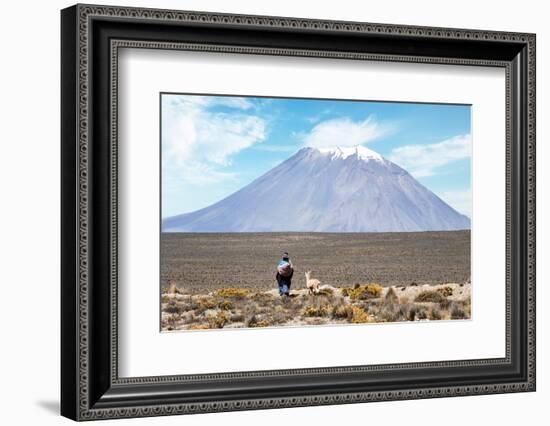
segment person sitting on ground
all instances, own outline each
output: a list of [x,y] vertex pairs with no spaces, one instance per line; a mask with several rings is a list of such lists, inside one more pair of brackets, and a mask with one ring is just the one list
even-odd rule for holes
[[293,266],[290,260],[288,252],[283,252],[282,258],[279,262],[277,266],[277,270],[276,279],[278,284],[279,292],[279,296],[289,296],[290,289],[292,277],[294,272]]

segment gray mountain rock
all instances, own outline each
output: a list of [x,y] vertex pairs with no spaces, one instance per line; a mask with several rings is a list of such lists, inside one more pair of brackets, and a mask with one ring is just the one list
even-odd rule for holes
[[418,182],[405,170],[371,150],[362,146],[349,148],[322,149],[304,148],[282,163],[233,194],[210,206],[197,211],[167,218],[162,221],[162,232],[401,232],[470,229],[470,218],[459,213]]

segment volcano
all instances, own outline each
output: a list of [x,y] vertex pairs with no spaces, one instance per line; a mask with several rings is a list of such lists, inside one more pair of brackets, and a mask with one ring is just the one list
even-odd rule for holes
[[455,210],[410,175],[407,171],[373,151],[363,146],[328,149],[303,148],[283,162],[238,191],[210,206],[196,211],[167,218],[162,221],[162,232],[402,232],[459,230],[470,228],[470,219]]

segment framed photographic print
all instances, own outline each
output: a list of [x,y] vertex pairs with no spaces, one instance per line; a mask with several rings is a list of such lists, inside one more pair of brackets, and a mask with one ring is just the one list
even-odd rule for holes
[[[378,323],[404,321],[469,319],[471,314],[470,251],[471,182],[471,105],[254,97],[161,93],[161,331]],[[431,191],[430,186],[464,213],[457,211]],[[387,158],[367,146],[380,146]],[[420,143],[410,144],[412,134]]]
[[62,10],[62,377],[61,414],[75,420],[132,417],[528,391],[535,391],[535,36],[531,34],[86,5],[78,5]]

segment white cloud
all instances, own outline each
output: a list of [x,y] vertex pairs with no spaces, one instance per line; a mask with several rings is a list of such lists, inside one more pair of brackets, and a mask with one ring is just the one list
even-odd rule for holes
[[309,116],[311,117],[306,117],[306,121],[307,121],[312,124],[314,124],[320,121],[321,117],[317,116]]
[[438,196],[457,211],[471,218],[472,216],[472,194],[470,189],[459,191],[444,191],[440,193],[437,193]]
[[254,146],[254,149],[260,151],[276,153],[289,153],[297,151],[300,148],[294,145],[269,145],[259,144]]
[[163,179],[162,183],[163,189],[176,190],[176,191],[181,190],[182,184],[181,186],[182,181],[188,182],[192,182],[199,185],[214,183],[227,180],[234,180],[238,178],[237,174],[216,169],[205,164],[191,162],[187,162],[184,167],[178,168],[168,167],[168,169],[163,169]]
[[409,145],[396,148],[390,154],[389,159],[405,169],[416,177],[423,177],[436,175],[437,169],[450,163],[462,159],[471,157],[471,136],[467,134],[465,135],[459,135],[434,144],[416,145]]
[[221,97],[207,97],[210,106],[214,106],[214,105],[240,109],[244,110],[248,110],[254,107],[254,103],[250,99],[242,97]]
[[[164,95],[162,99],[162,141],[163,175],[173,175],[173,178],[189,182],[214,182],[228,178],[229,174],[223,171],[223,167],[231,164],[231,157],[241,151],[263,141],[267,132],[267,123],[265,119],[247,112],[254,104],[246,98]],[[216,106],[228,107],[230,111],[211,110]]]
[[321,148],[327,148],[337,146],[343,147],[360,145],[368,143],[385,135],[391,130],[391,126],[376,121],[373,116],[370,116],[362,121],[354,121],[346,117],[326,120],[321,122],[314,126],[312,130],[303,137],[306,146]]
[[243,110],[248,110],[254,107],[254,104],[251,99],[245,97],[223,96],[211,96],[187,95],[165,94],[163,97],[163,105],[171,105],[175,107],[179,107],[184,108],[192,106],[197,106],[207,108],[217,106],[221,106]]
[[328,116],[326,115],[332,114],[332,110],[328,108],[327,108],[323,110],[318,114],[313,116],[306,117],[306,121],[307,121],[312,124],[314,124],[322,120],[323,116]]

